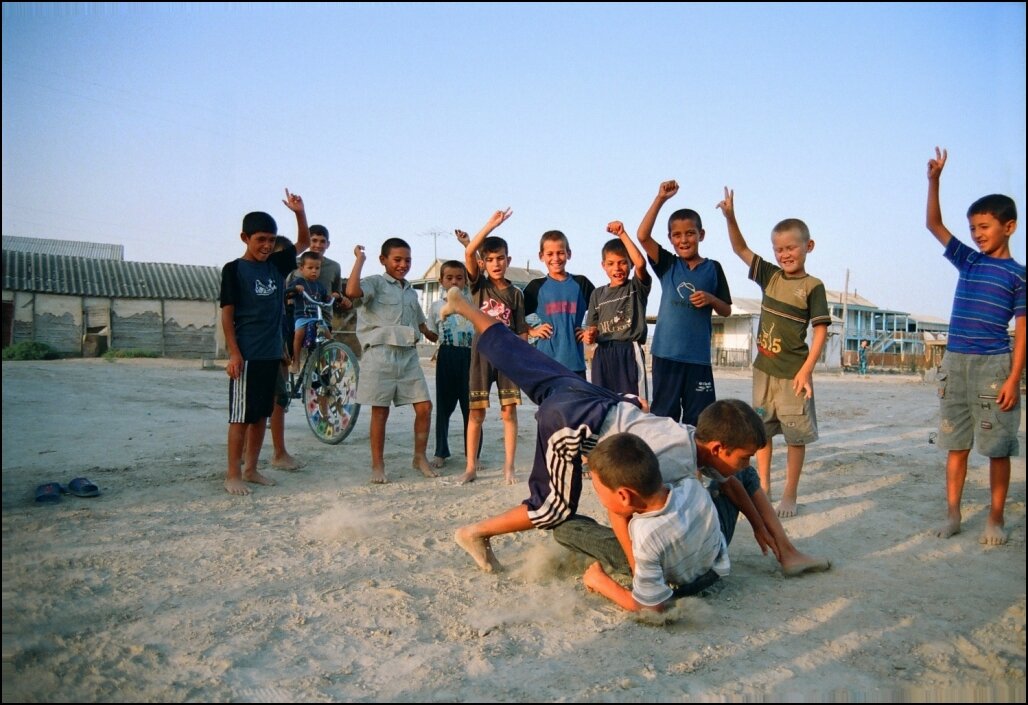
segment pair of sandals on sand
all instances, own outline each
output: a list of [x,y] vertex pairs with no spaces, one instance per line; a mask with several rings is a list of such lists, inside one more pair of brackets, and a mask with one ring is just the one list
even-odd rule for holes
[[35,491],[35,501],[39,503],[54,503],[59,502],[64,494],[69,494],[79,497],[96,497],[100,495],[100,488],[86,477],[79,477],[71,480],[66,487],[56,482],[45,483],[37,487]]

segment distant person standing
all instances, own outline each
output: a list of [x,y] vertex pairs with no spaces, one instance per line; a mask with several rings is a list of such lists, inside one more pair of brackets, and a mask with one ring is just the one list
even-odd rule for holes
[[870,346],[868,340],[864,339],[860,341],[860,346],[858,350],[859,366],[859,373],[863,376],[867,376],[868,355]]
[[[1016,205],[1010,197],[996,194],[984,196],[970,205],[967,214],[971,237],[978,248],[977,252],[958,240],[943,224],[939,196],[939,182],[948,155],[937,147],[935,159],[928,160],[927,228],[944,247],[944,255],[959,271],[945,354],[941,369],[939,447],[948,451],[946,470],[947,498],[947,519],[934,533],[944,539],[961,531],[961,503],[971,445],[989,459],[991,506],[985,528],[978,539],[981,544],[998,545],[1008,542],[1003,515],[1011,474],[1011,456],[1019,454],[1020,382],[1026,362],[1026,268],[1012,259],[1008,244],[1017,227]],[[1011,316],[1015,321],[1015,337],[1012,350],[1007,327]]]

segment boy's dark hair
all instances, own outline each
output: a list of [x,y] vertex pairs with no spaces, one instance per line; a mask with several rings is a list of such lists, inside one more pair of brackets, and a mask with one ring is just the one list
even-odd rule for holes
[[392,250],[403,248],[409,251],[412,249],[407,242],[400,238],[389,238],[381,245],[381,256],[387,257]]
[[629,261],[630,268],[632,265],[627,249],[622,241],[617,237],[606,242],[602,248],[601,257],[601,261],[605,259],[608,254],[613,254],[624,258]]
[[509,251],[507,243],[503,238],[496,236],[489,236],[484,239],[480,248],[481,255],[498,253],[502,252],[505,256],[509,256]]
[[617,433],[606,438],[597,444],[588,456],[589,468],[604,486],[612,490],[624,487],[633,490],[645,497],[654,495],[661,487],[663,482],[657,457],[645,441],[636,435],[629,433]]
[[260,232],[265,232],[277,235],[277,225],[273,217],[267,213],[263,212],[250,212],[244,216],[242,224],[242,233],[248,237]]
[[737,399],[717,400],[703,410],[697,420],[695,435],[697,441],[706,443],[719,441],[731,450],[755,448],[762,448],[767,442],[767,435],[763,421],[749,404]]
[[324,237],[326,241],[329,241],[329,233],[328,229],[324,226],[319,224],[309,226],[309,233],[310,237],[319,236]]
[[801,237],[804,242],[809,242],[810,238],[810,232],[808,227],[805,222],[797,218],[787,218],[776,224],[771,232],[774,234],[790,230],[796,230],[800,233]]
[[542,253],[545,242],[560,242],[566,250],[570,248],[568,240],[565,234],[558,230],[550,230],[545,232],[544,232],[540,239],[540,253]]
[[300,257],[300,264],[301,266],[312,260],[320,262],[322,261],[322,257],[320,254],[309,251],[305,251]]
[[999,194],[990,194],[975,201],[968,209],[967,216],[988,214],[994,216],[1002,224],[1017,220],[1016,204],[1010,197]]
[[284,249],[293,243],[285,236],[280,235],[276,237],[275,242],[273,248],[273,252],[283,251]]
[[467,272],[464,263],[457,260],[448,260],[441,265],[439,271],[439,278],[441,279],[447,269],[460,269],[467,277]]
[[677,220],[692,220],[698,230],[703,230],[701,216],[695,211],[691,209],[680,209],[670,214],[668,221],[668,232],[671,233],[671,223]]

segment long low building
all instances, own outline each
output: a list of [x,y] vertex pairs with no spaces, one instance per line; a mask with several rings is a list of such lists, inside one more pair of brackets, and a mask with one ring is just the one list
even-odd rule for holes
[[98,339],[109,349],[140,350],[161,355],[189,358],[218,357],[224,348],[219,329],[219,307],[220,271],[218,267],[127,261],[119,259],[8,250],[6,237],[3,253],[3,346],[23,341],[44,342],[61,355],[80,356]]

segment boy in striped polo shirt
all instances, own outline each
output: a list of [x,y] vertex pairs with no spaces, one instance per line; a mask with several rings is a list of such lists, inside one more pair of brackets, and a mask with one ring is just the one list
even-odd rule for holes
[[[928,189],[926,227],[945,248],[944,255],[959,271],[945,355],[940,376],[940,418],[939,447],[948,451],[946,471],[947,493],[947,519],[934,532],[944,539],[961,531],[961,501],[970,450],[976,440],[978,452],[990,458],[991,509],[979,543],[997,546],[1008,541],[1004,526],[1004,508],[1011,472],[1010,456],[1019,453],[1017,434],[1020,417],[1020,379],[1025,366],[1026,268],[1012,259],[1008,243],[1017,226],[1016,204],[1005,195],[989,195],[976,200],[967,211],[971,237],[980,251],[976,252],[955,238],[942,222],[938,183],[947,158],[947,151],[936,148],[936,158],[928,160]],[[1015,317],[1015,339],[1012,351],[1007,328],[1011,316]]]

